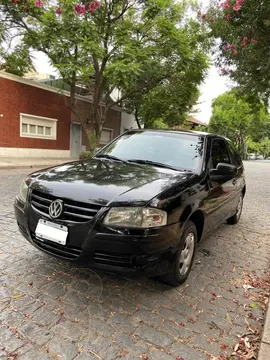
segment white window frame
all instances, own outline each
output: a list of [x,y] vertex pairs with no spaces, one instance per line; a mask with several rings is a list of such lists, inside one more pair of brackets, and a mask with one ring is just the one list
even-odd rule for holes
[[[57,119],[28,114],[24,113],[20,113],[20,137],[29,138],[43,139],[50,140],[56,140],[57,138]],[[46,125],[42,124],[42,121],[48,121],[52,122],[52,127],[51,125],[52,133],[51,135],[39,134],[37,134],[23,133],[22,128],[22,124],[28,123],[26,124],[30,125],[41,126],[46,127]],[[29,124],[24,118],[24,116],[36,120],[36,124]],[[38,123],[38,120],[40,120],[40,123]]]
[[110,143],[113,139],[113,132],[114,130],[110,128],[103,128],[102,131],[104,130],[112,132],[111,133],[111,138],[109,142],[102,142],[100,139],[100,144],[105,145]]

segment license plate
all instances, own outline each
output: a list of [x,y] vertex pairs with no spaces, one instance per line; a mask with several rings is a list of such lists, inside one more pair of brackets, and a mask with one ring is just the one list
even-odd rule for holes
[[57,224],[44,220],[40,219],[36,228],[35,234],[38,239],[43,240],[48,240],[65,246],[68,233],[68,228],[65,226]]

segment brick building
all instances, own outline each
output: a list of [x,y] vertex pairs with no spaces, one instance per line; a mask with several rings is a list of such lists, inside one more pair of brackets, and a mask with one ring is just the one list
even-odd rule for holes
[[[55,158],[59,157],[63,158],[76,157],[80,151],[86,149],[87,139],[83,135],[80,123],[76,122],[75,116],[66,108],[66,98],[69,94],[56,88],[34,81],[26,79],[0,71],[0,157],[50,157]],[[128,114],[118,107],[114,107],[110,112],[101,137],[101,145],[106,144],[125,130],[125,129],[136,126],[133,116]],[[86,118],[89,117],[91,102],[92,99],[77,95],[77,99],[80,111]]]

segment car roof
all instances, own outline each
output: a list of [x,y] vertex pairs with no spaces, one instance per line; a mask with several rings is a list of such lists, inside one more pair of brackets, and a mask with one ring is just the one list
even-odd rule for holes
[[155,132],[174,133],[178,133],[184,135],[195,135],[205,137],[212,137],[224,139],[228,140],[227,138],[219,135],[217,135],[210,133],[198,131],[189,130],[185,130],[163,129],[131,129],[127,131],[128,133],[133,132]]

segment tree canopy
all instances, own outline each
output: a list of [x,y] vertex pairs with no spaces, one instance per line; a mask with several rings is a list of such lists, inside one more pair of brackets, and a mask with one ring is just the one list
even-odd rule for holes
[[254,142],[261,142],[266,138],[270,137],[270,118],[263,103],[258,102],[256,106],[251,106],[245,97],[242,96],[238,89],[233,89],[232,91],[224,93],[213,100],[212,107],[212,114],[209,125],[209,131],[230,138],[238,148],[243,158],[246,156],[247,149],[246,148],[248,139]]
[[239,84],[245,93],[259,94],[267,102],[269,98],[270,70],[270,59],[269,55],[270,47],[270,4],[269,0],[223,0],[218,2],[215,0],[205,14],[201,14],[199,10],[199,15],[210,31],[210,36],[217,40],[218,46],[216,57],[216,64],[219,66],[221,74],[228,75]]
[[[181,114],[190,109],[198,95],[198,86],[202,81],[208,64],[204,46],[206,33],[197,20],[189,17],[189,7],[186,2],[177,3],[172,0],[154,0],[147,2],[136,0],[127,0],[81,1],[67,0],[56,6],[54,1],[28,0],[2,0],[0,5],[1,19],[5,32],[16,36],[21,47],[41,51],[48,56],[53,66],[57,68],[62,77],[71,87],[70,97],[68,106],[87,131],[76,105],[76,86],[80,85],[88,89],[93,98],[92,110],[88,120],[94,129],[98,140],[110,109],[115,105],[124,105],[151,121],[157,116],[156,106],[163,93],[171,97],[169,102],[160,105],[159,116],[177,121],[176,113]],[[112,101],[111,94],[116,88],[120,94],[118,99]],[[155,101],[151,107],[152,113],[146,112],[147,104]],[[179,96],[171,90],[179,91]]]

